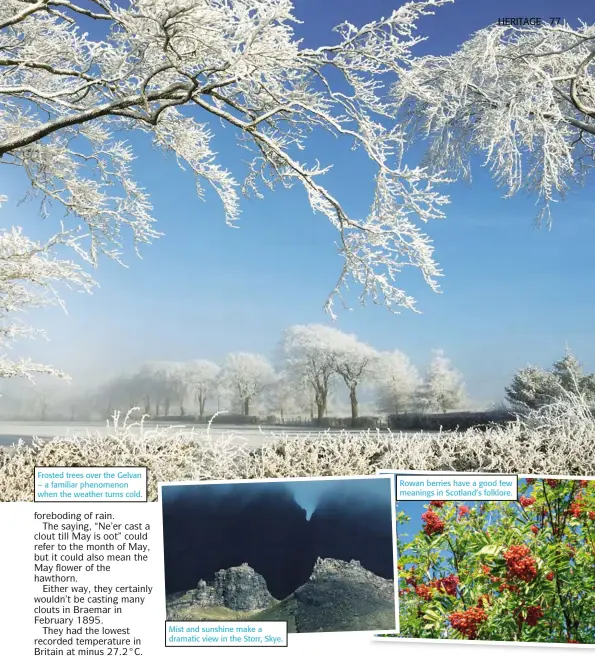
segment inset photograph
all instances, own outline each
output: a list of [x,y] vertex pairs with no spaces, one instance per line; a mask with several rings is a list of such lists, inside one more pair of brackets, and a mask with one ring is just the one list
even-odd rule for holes
[[519,498],[514,501],[397,501],[399,635],[383,637],[535,643],[595,644],[595,479],[519,477]]
[[396,549],[394,493],[394,482],[391,476],[359,476],[347,478],[333,477],[255,481],[161,484],[160,490],[163,518],[164,558],[167,620],[216,620],[287,621],[289,633],[365,631],[396,631],[398,613],[395,580]]

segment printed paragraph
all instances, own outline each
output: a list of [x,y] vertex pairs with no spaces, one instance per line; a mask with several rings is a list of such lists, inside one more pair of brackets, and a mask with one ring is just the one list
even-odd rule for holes
[[33,551],[35,594],[34,598],[35,656],[142,656],[141,639],[132,635],[127,623],[126,610],[135,607],[142,607],[154,588],[136,580],[126,580],[137,574],[133,564],[146,565],[150,556],[148,542],[151,525],[143,522],[117,522],[111,512],[60,512],[34,512],[35,526]]

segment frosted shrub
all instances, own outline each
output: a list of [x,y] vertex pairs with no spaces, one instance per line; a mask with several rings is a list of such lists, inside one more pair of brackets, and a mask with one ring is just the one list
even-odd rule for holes
[[214,436],[207,430],[187,432],[178,427],[148,428],[141,423],[120,422],[116,415],[107,435],[89,432],[81,436],[58,437],[46,442],[35,440],[32,445],[18,444],[10,452],[0,450],[0,501],[30,501],[33,497],[33,469],[35,465],[52,466],[147,466],[149,473],[149,499],[156,500],[158,481],[206,480],[373,474],[380,468],[436,471],[440,470],[540,474],[595,475],[595,419],[581,396],[569,395],[566,399],[533,412],[506,426],[493,426],[484,431],[477,429],[455,432],[406,434],[368,431],[358,433],[285,435],[281,434],[266,438],[260,447],[249,451],[233,432]]

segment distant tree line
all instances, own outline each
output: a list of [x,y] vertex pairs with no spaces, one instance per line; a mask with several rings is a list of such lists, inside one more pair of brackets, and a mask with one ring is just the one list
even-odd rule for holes
[[461,407],[465,399],[463,378],[442,351],[435,351],[423,377],[404,353],[398,350],[387,352],[377,350],[352,335],[324,325],[293,325],[282,334],[272,362],[262,355],[244,352],[230,353],[220,365],[205,358],[180,362],[152,361],[144,364],[131,374],[115,377],[76,404],[90,407],[95,413],[104,417],[136,407],[146,416],[153,418],[194,416],[198,420],[204,420],[219,410],[240,414],[246,419],[254,413],[276,417],[283,423],[289,423],[297,416],[305,416],[318,425],[323,425],[328,418],[329,404],[338,393],[347,396],[351,426],[357,426],[360,418],[361,396],[366,399],[366,409],[385,416],[410,412],[445,412]]

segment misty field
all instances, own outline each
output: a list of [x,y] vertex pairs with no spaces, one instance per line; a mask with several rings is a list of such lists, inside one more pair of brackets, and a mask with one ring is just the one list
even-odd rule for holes
[[[113,423],[103,422],[78,422],[74,423],[60,422],[4,421],[0,421],[0,447],[12,449],[20,439],[30,445],[35,437],[44,440],[52,439],[58,436],[76,438],[91,433],[95,435],[109,435],[113,428]],[[224,425],[216,425],[209,429],[210,436],[214,439],[231,435],[245,447],[254,448],[271,439],[276,439],[280,433],[289,436],[299,436],[305,434],[304,428],[263,426],[250,425],[246,426]],[[140,435],[143,428],[154,430],[166,427],[170,432],[173,428],[181,435],[190,436],[206,432],[204,425],[197,430],[196,426],[166,422],[144,421],[146,422],[131,422],[128,429],[131,435]],[[319,429],[321,430],[306,433],[312,437],[341,434],[341,429]]]
[[76,436],[54,438],[48,441],[36,439],[29,445],[22,442],[10,450],[0,449],[0,501],[31,501],[33,497],[33,470],[35,466],[146,466],[149,471],[149,498],[156,501],[158,481],[258,479],[270,478],[375,474],[378,469],[445,471],[473,471],[534,474],[595,475],[594,441],[595,420],[589,407],[578,395],[533,411],[511,424],[458,432],[409,434],[374,431],[328,433],[316,435],[305,433],[271,435],[253,448],[231,431],[215,434],[209,429],[189,432],[176,427],[158,427],[116,420],[107,432],[92,431]]

